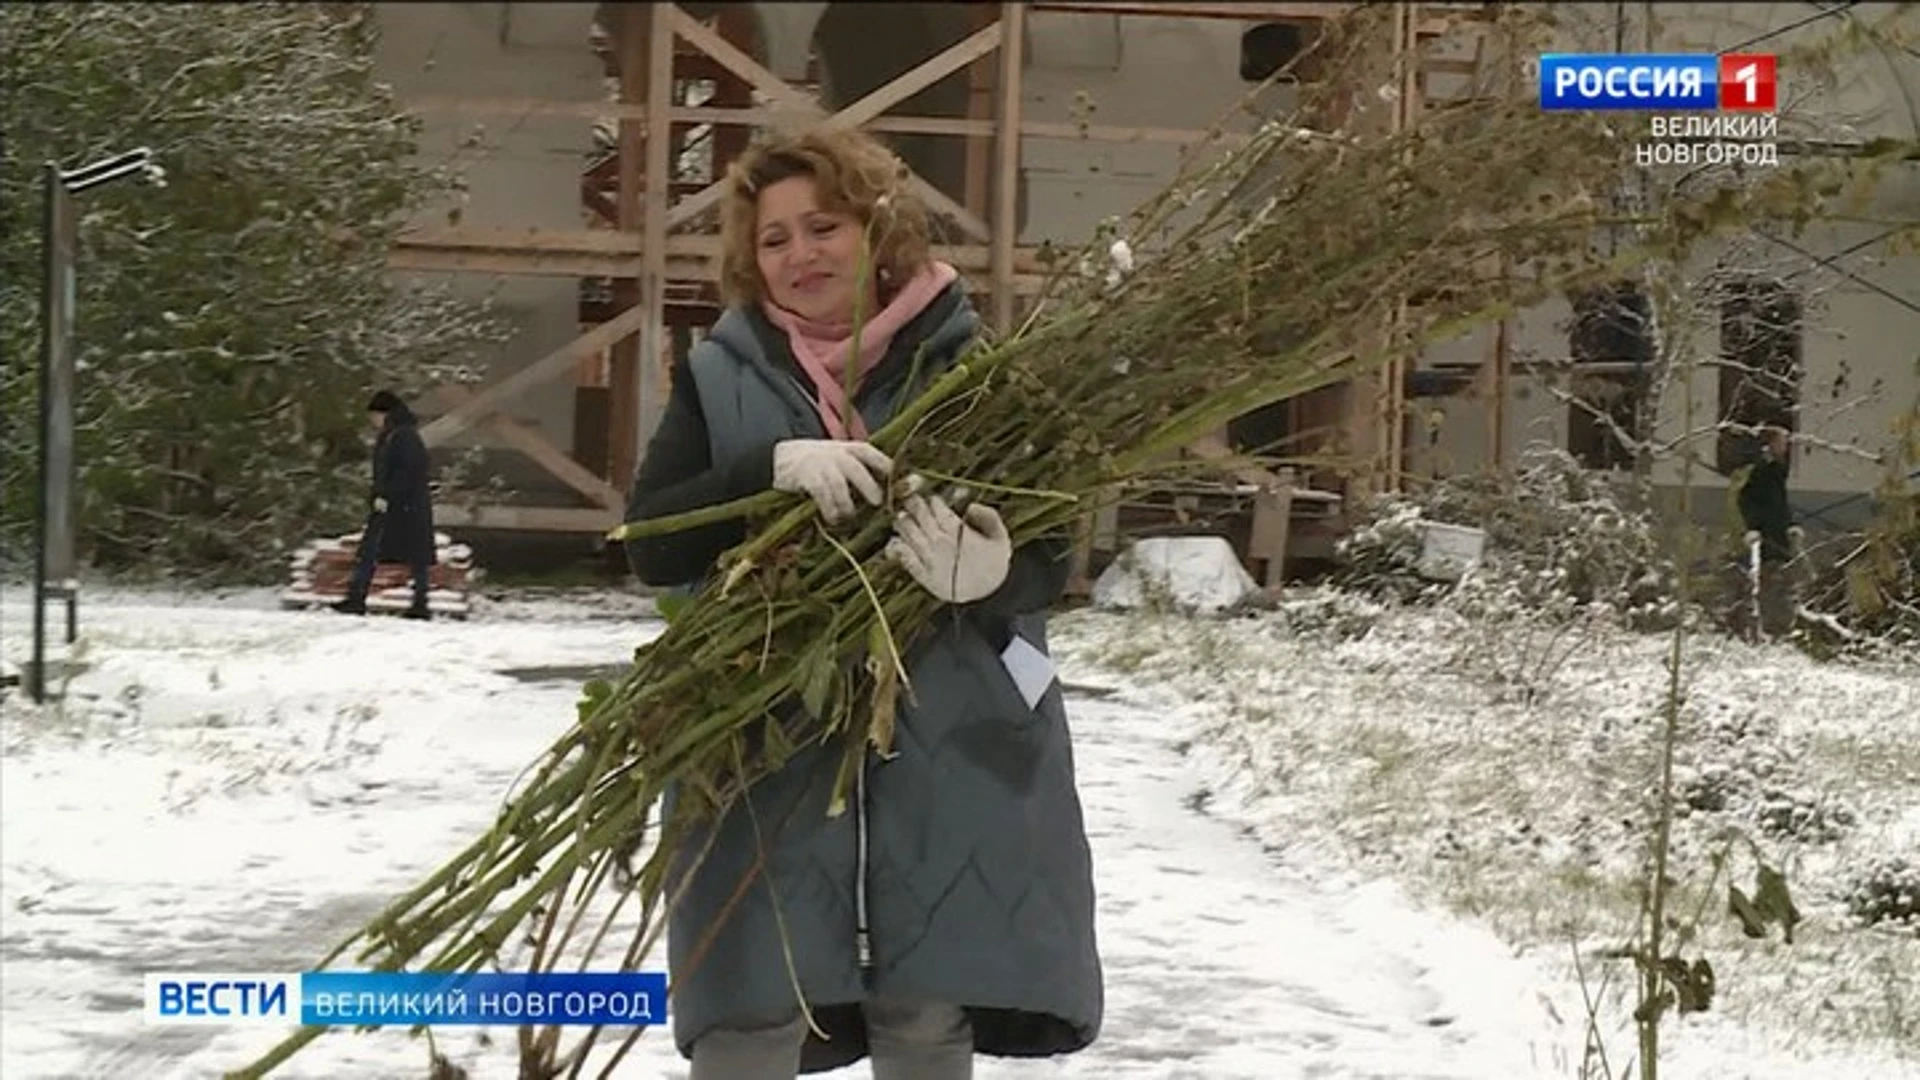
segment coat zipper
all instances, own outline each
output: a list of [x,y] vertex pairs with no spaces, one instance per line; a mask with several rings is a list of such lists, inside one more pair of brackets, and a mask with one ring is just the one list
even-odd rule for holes
[[[870,981],[873,968],[872,950],[867,906],[868,848],[866,786],[867,756],[863,750],[856,770],[854,800],[854,823],[856,844],[855,927],[857,959],[863,983]],[[813,391],[789,370],[786,376],[805,399],[813,400]],[[849,403],[849,407],[858,412],[858,400]]]
[[855,886],[856,944],[859,964],[863,982],[870,978],[873,966],[867,905],[867,882],[868,852],[866,786],[867,755],[862,751],[855,779],[854,820],[856,836],[856,879]]

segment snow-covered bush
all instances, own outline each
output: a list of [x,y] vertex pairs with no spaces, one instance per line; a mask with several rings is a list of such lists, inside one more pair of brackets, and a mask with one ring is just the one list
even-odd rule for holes
[[1872,494],[1874,512],[1864,530],[1828,540],[1809,549],[1804,584],[1800,589],[1800,616],[1794,639],[1814,655],[1845,654],[1896,656],[1920,653],[1920,395],[1893,426],[1898,437],[1884,455],[1882,480]]
[[1352,530],[1336,544],[1337,571],[1334,579],[1343,587],[1381,599],[1405,603],[1435,598],[1444,591],[1441,586],[1424,578],[1417,569],[1423,542],[1419,524],[1427,519],[1423,505],[1411,498],[1387,494],[1360,505]]
[[1777,788],[1763,791],[1756,804],[1757,824],[1765,834],[1812,843],[1830,842],[1838,839],[1858,822],[1851,810],[1827,800],[1819,799],[1799,790]]
[[1857,814],[1839,802],[1811,789],[1796,749],[1780,734],[1777,722],[1755,709],[1736,710],[1720,708],[1697,720],[1698,736],[1682,743],[1675,775],[1676,814],[1682,816],[1725,814],[1766,836],[1805,844],[1828,843],[1839,839],[1857,824]]
[[[1396,599],[1424,600],[1447,596],[1469,600],[1481,614],[1488,605],[1565,614],[1598,607],[1642,628],[1668,625],[1675,613],[1676,566],[1664,553],[1653,512],[1632,489],[1606,474],[1589,471],[1570,455],[1551,447],[1530,448],[1514,473],[1474,475],[1443,479],[1420,492],[1379,498],[1359,508],[1359,519],[1351,535],[1337,548],[1337,580],[1345,586]],[[1422,580],[1416,569],[1421,549],[1419,525],[1424,521],[1478,527],[1488,534],[1483,565],[1460,591]]]
[[1866,926],[1904,924],[1920,935],[1920,859],[1889,857],[1878,860],[1856,875],[1847,897],[1848,911],[1861,923]]
[[1317,637],[1337,641],[1355,640],[1366,637],[1374,628],[1385,610],[1380,603],[1360,594],[1343,590],[1311,590],[1290,594],[1278,603],[1272,617],[1292,634],[1301,637]]
[[1814,654],[1911,655],[1920,648],[1920,508],[1920,496],[1908,496],[1908,505],[1891,507],[1871,530],[1829,544],[1840,553],[1832,558],[1810,560],[1808,579],[1800,590],[1802,613],[1795,639]]

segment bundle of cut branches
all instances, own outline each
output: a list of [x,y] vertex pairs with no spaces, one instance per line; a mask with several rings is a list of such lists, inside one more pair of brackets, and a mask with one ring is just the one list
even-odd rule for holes
[[[1428,114],[1400,134],[1354,137],[1310,130],[1303,118],[1323,104],[1306,93],[1301,115],[1264,122],[1239,145],[1198,166],[1056,275],[1026,326],[1004,340],[978,343],[872,439],[896,460],[896,475],[917,474],[994,503],[1018,544],[1060,535],[1118,484],[1189,468],[1178,450],[1250,409],[1367,373],[1434,341],[1572,289],[1615,277],[1643,260],[1674,258],[1717,225],[1732,225],[1765,184],[1703,189],[1603,257],[1594,240],[1634,159],[1630,147],[1595,116],[1542,113],[1531,97],[1485,98]],[[595,895],[617,890],[615,911],[637,898],[642,911],[621,962],[637,966],[665,927],[667,862],[695,829],[807,741],[834,743],[850,766],[872,747],[887,752],[906,685],[904,660],[940,605],[881,554],[894,516],[887,507],[831,529],[800,496],[772,493],[643,527],[657,533],[733,515],[754,521],[748,542],[724,556],[720,572],[616,682],[589,685],[577,720],[504,807],[495,826],[321,962],[350,957],[356,969],[470,971],[497,962],[508,943],[537,938],[533,967],[559,963]],[[595,1033],[564,1055],[547,1028],[529,1075],[578,1075]],[[240,1075],[262,1076],[320,1031],[305,1029]],[[630,878],[621,849],[649,830],[655,842]],[[671,820],[648,820],[669,784],[680,792]],[[807,721],[799,727],[773,719],[782,704],[801,701]],[[604,916],[588,950],[597,950],[615,916]]]

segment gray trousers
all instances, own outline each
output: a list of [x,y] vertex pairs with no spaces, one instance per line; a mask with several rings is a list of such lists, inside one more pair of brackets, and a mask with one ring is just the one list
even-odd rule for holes
[[[968,1018],[961,1007],[944,1004],[876,1000],[865,1005],[873,1080],[972,1080],[973,1038]],[[768,1028],[715,1029],[695,1043],[689,1080],[795,1080],[807,1029],[803,1016]]]

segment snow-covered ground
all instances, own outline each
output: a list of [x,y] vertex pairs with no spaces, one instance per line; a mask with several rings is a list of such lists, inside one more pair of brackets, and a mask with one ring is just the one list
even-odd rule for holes
[[[1298,609],[1257,618],[1205,623],[1079,612],[1056,621],[1101,892],[1100,927],[1109,995],[1106,1031],[1095,1049],[1057,1062],[981,1062],[979,1077],[1516,1079],[1578,1076],[1585,1021],[1565,946],[1546,946],[1569,912],[1605,917],[1607,905],[1552,898],[1496,838],[1534,809],[1542,832],[1560,825],[1547,797],[1613,812],[1597,792],[1620,760],[1570,741],[1607,701],[1624,732],[1640,720],[1659,678],[1657,644],[1607,637],[1537,678],[1534,701],[1489,699],[1486,673],[1461,660],[1462,631],[1425,616],[1338,612],[1307,627]],[[570,721],[579,683],[661,629],[637,598],[610,593],[479,605],[471,622],[424,624],[277,611],[268,593],[216,597],[123,593],[83,597],[81,663],[62,706],[33,709],[11,693],[0,723],[0,1075],[13,1078],[207,1078],[246,1062],[285,1033],[261,1029],[147,1028],[140,1018],[141,972],[161,969],[302,970],[491,822],[501,794]],[[1778,944],[1723,955],[1721,936],[1707,939],[1729,1006],[1669,1026],[1666,1076],[1680,1080],[1920,1077],[1890,1046],[1896,1022],[1920,1023],[1914,987],[1920,947],[1913,936],[1841,934],[1818,897],[1796,895],[1809,918],[1793,951],[1834,957],[1823,1006]],[[1783,746],[1811,750],[1778,766],[1818,779],[1849,754],[1874,792],[1911,767],[1920,696],[1911,673],[1859,674],[1811,667],[1782,654],[1719,647],[1698,679],[1697,708],[1730,695],[1768,702]],[[425,1044],[386,1032],[327,1034],[275,1077],[425,1077]],[[1853,802],[1855,824],[1812,864],[1818,872],[1915,839],[1917,793],[1904,804]],[[478,1080],[516,1075],[511,1033],[451,1028],[437,1046]],[[684,1065],[660,1031],[644,1036],[618,1076],[684,1078]],[[5,659],[22,659],[25,598],[10,590],[0,611]],[[1616,1071],[1631,1053],[1617,1008],[1606,1041]],[[1491,785],[1467,765],[1506,755],[1513,775]],[[1430,847],[1449,829],[1461,852]],[[1890,723],[1909,724],[1904,758]]]
[[[1222,620],[1082,613],[1063,623],[1060,647],[1093,669],[1124,674],[1135,698],[1185,718],[1183,744],[1209,812],[1242,823],[1287,865],[1318,865],[1349,879],[1387,878],[1414,896],[1494,930],[1535,966],[1556,1015],[1574,1020],[1586,1013],[1578,986],[1611,987],[1600,1030],[1616,1074],[1633,1047],[1631,966],[1604,958],[1631,941],[1638,917],[1669,672],[1670,636],[1624,633],[1601,622],[1491,621],[1440,608],[1381,607],[1349,594],[1304,592],[1257,618]],[[1788,647],[1694,636],[1682,655],[1682,729],[1675,774],[1684,813],[1674,832],[1668,874],[1679,883],[1673,917],[1690,937],[1676,948],[1688,962],[1703,957],[1715,967],[1717,990],[1707,1014],[1668,1018],[1663,1076],[1920,1076],[1920,920],[1861,928],[1848,900],[1876,871],[1920,910],[1920,880],[1911,871],[1884,878],[1889,863],[1920,867],[1920,655],[1871,667],[1816,663]],[[1729,883],[1755,896],[1756,855],[1783,870],[1801,919],[1790,947],[1773,927],[1763,941],[1747,940],[1727,912]]]

